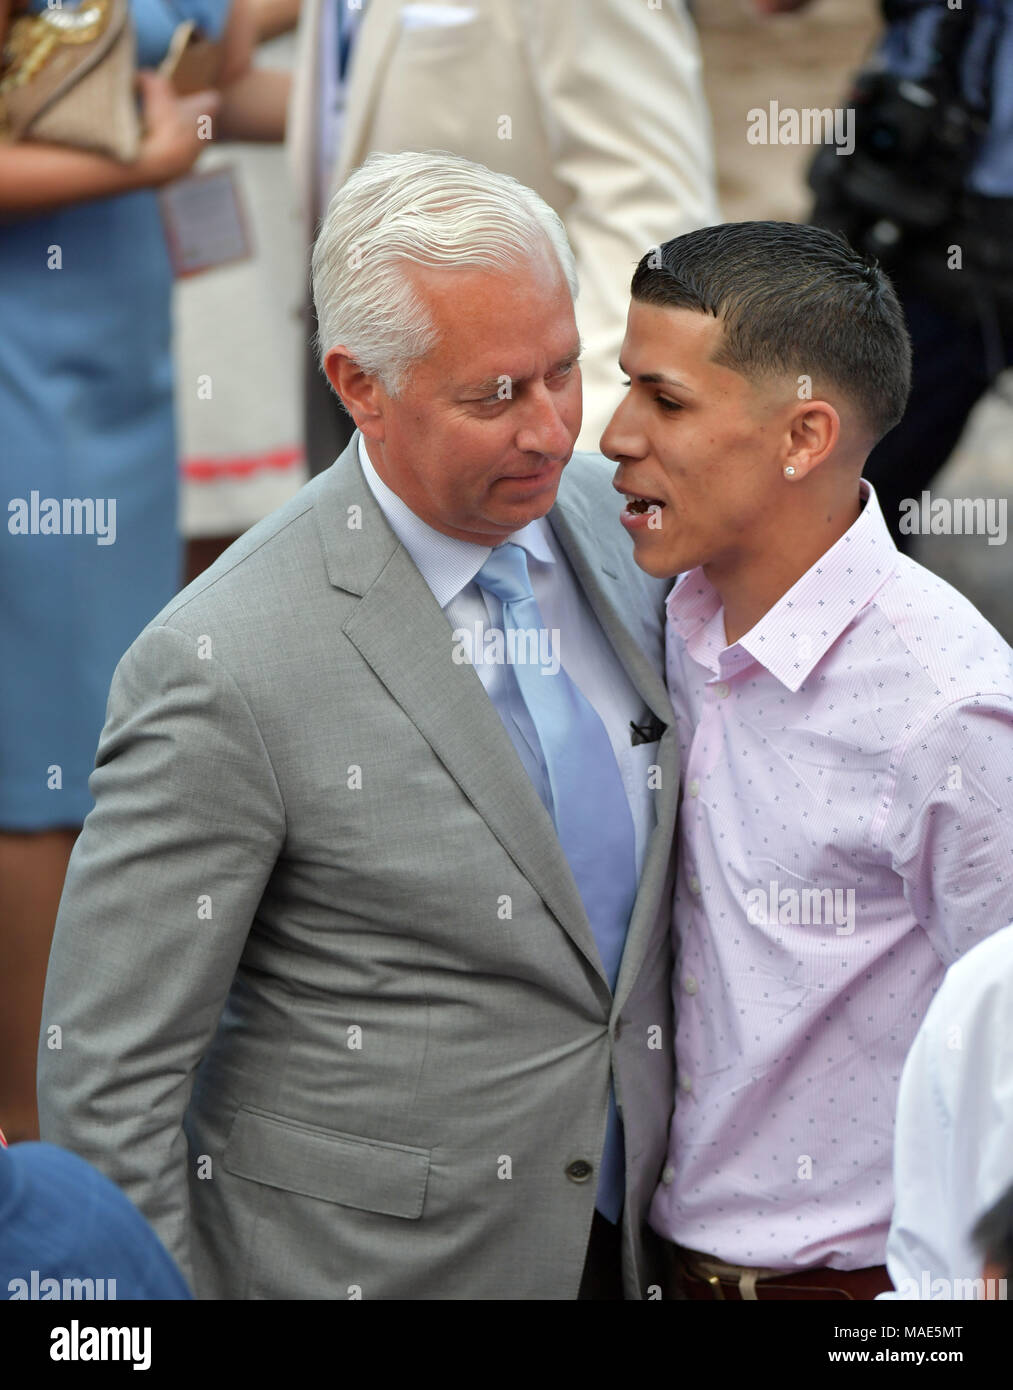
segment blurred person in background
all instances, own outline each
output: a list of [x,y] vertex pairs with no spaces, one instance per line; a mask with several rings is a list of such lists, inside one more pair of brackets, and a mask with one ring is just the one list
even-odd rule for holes
[[[337,138],[332,137],[330,177],[312,159],[313,67],[302,61],[293,95],[293,148],[303,208],[313,206],[313,178],[325,199],[370,152],[445,149],[510,175],[537,191],[562,219],[575,254],[581,286],[576,315],[583,344],[584,419],[577,448],[592,451],[622,392],[616,362],[625,326],[628,277],[644,252],[669,237],[718,220],[709,115],[704,98],[697,35],[682,0],[669,0],[657,9],[635,0],[473,0],[420,4],[396,0],[367,0],[355,40]],[[314,440],[320,419],[333,420],[334,404],[318,365],[312,368],[308,385],[307,438]],[[333,0],[308,0],[302,22],[308,35],[317,31]],[[328,466],[337,451],[332,442],[319,449],[310,446],[310,472]],[[348,17],[342,0],[336,0],[343,25]]]
[[[52,930],[70,849],[92,802],[87,788],[115,663],[148,620],[178,590],[182,578],[170,339],[171,268],[156,192],[188,172],[202,149],[200,116],[211,116],[217,138],[278,138],[288,87],[249,69],[255,22],[245,0],[130,0],[144,113],[139,155],[130,163],[69,146],[25,141],[0,144],[0,470],[9,517],[0,537],[0,665],[0,952],[5,966],[0,974],[0,1117],[12,1141],[36,1138],[35,1066],[42,993]],[[157,72],[178,26],[188,19],[217,44],[217,88],[183,97]],[[105,534],[48,533],[39,518],[46,499],[54,499],[62,525],[65,499],[87,502]],[[30,11],[44,12],[47,0],[31,0]]]
[[0,1134],[0,1296],[13,1301],[27,1299],[190,1300],[192,1296],[178,1268],[149,1224],[121,1191],[89,1162],[52,1144],[22,1143],[7,1147]]
[[985,1280],[987,1296],[1009,1300],[1009,1283],[1013,1273],[1013,1184],[997,1202],[985,1212],[975,1225],[972,1236],[979,1253],[985,1261],[982,1276]]
[[[180,279],[175,293],[174,338],[181,479],[181,527],[186,540],[186,581],[195,578],[243,531],[288,499],[307,479],[303,441],[302,379],[305,330],[302,315],[304,256],[300,217],[285,189],[285,155],[281,145],[261,141],[209,147],[198,162],[196,172],[232,170],[249,226],[252,255],[210,272]],[[299,0],[252,0],[258,26],[254,63],[288,79],[293,60]]]
[[336,151],[340,148],[348,94],[348,85],[359,33],[370,0],[307,0],[300,7],[287,145],[305,260],[303,274],[302,432],[308,471],[313,475],[328,467],[345,448],[355,428],[351,417],[322,373],[317,348],[317,321],[310,276],[310,255],[329,202]]
[[[894,1157],[895,1205],[887,1245],[887,1264],[895,1291],[881,1297],[900,1299],[996,1296],[979,1280],[1006,1277],[1009,1271],[1010,1215],[1009,1190],[1013,1175],[1013,927],[1008,925],[977,945],[948,970],[915,1037],[905,1062],[898,1095]],[[1001,1226],[1006,1221],[1006,1258],[1000,1260]]]
[[[855,111],[855,150],[843,158],[829,146],[818,154],[809,177],[817,196],[810,221],[843,232],[857,249],[875,255],[890,275],[902,303],[913,341],[912,397],[903,420],[871,453],[864,473],[876,489],[885,518],[898,547],[909,551],[913,542],[906,499],[918,499],[955,449],[973,408],[1013,361],[1013,0],[964,0],[958,8],[942,0],[881,0],[886,29],[845,103]],[[804,9],[810,0],[754,0],[761,12],[780,13]]]

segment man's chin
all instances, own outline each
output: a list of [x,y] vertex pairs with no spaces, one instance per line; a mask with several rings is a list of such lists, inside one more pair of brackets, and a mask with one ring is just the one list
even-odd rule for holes
[[670,550],[666,551],[653,540],[641,539],[642,534],[634,533],[635,537],[633,545],[634,559],[640,569],[652,577],[660,579],[673,578],[683,572],[687,567],[682,558]]
[[513,480],[507,480],[508,486],[497,490],[495,513],[498,519],[515,530],[547,514],[555,504],[560,480],[557,476],[530,488],[524,485],[512,487]]

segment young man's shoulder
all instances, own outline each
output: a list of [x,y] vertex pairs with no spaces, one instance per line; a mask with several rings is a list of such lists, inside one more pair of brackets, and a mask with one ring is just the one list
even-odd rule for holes
[[915,668],[937,687],[944,698],[951,700],[982,693],[996,693],[1013,698],[1013,649],[971,600],[938,575],[905,554],[898,554],[895,571],[877,592],[873,603],[875,617],[885,619],[897,640],[905,647]]

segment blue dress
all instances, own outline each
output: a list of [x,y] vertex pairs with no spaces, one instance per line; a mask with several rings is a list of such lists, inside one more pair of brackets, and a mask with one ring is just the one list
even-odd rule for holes
[[[0,470],[7,523],[0,528],[0,831],[38,830],[80,824],[93,804],[87,788],[115,664],[142,628],[180,588],[183,548],[177,529],[178,483],[170,344],[171,274],[155,191],[144,190],[0,223]],[[157,67],[179,22],[193,18],[210,37],[221,37],[230,0],[129,0],[137,40],[137,66]],[[32,10],[45,9],[46,0],[32,0]]]

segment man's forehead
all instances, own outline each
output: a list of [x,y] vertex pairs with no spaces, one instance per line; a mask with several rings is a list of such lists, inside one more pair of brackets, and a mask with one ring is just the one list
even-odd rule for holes
[[560,349],[559,343],[547,343],[520,353],[514,350],[485,352],[466,363],[456,375],[463,389],[468,387],[495,389],[505,378],[517,384],[542,376],[547,371],[561,367],[579,357],[581,348],[579,339],[574,337]]
[[621,354],[623,369],[640,377],[662,376],[688,385],[727,370],[714,360],[720,349],[723,336],[723,322],[713,315],[682,307],[650,305],[633,299]]

